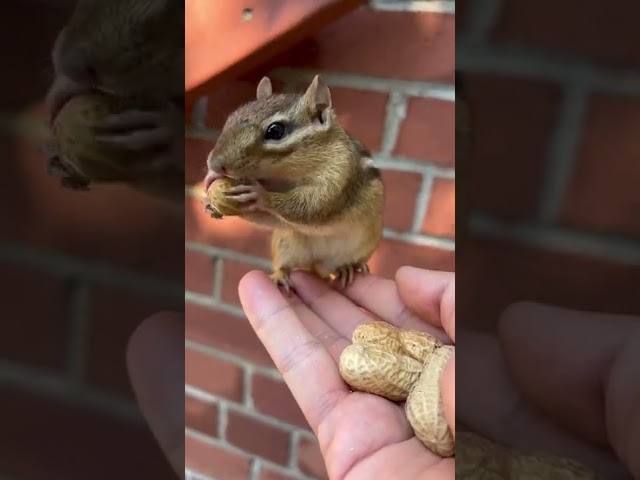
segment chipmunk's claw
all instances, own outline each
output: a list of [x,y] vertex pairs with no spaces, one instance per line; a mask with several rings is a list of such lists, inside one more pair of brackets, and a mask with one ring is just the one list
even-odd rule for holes
[[212,218],[219,219],[223,218],[223,214],[218,211],[214,207],[207,203],[206,205],[205,203],[204,211],[209,214]]
[[225,194],[226,197],[233,200],[239,204],[241,212],[253,212],[262,209],[262,188],[258,185],[239,185],[229,189]]
[[73,176],[67,176],[61,178],[61,186],[72,190],[81,191],[88,191],[90,190],[89,186],[90,184],[89,180],[88,180]]
[[365,275],[370,273],[368,265],[364,262],[356,262],[356,263],[345,265],[337,269],[334,273],[335,277],[335,281],[338,282],[341,288],[344,289],[351,285],[355,280],[355,275],[358,273]]
[[164,171],[171,167],[175,167],[175,163],[178,159],[178,153],[182,153],[183,149],[182,145],[178,145],[178,126],[172,118],[170,113],[158,111],[128,110],[124,112],[111,115],[93,126],[97,141],[105,146],[118,148],[140,153],[141,161],[133,163],[127,167],[131,173],[135,175],[151,174]]
[[276,271],[270,275],[270,279],[279,287],[283,287],[287,296],[290,297],[292,292],[295,291],[290,281],[289,276],[289,272],[281,269]]

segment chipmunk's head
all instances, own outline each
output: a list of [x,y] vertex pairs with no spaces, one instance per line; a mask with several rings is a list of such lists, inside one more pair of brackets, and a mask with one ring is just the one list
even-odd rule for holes
[[95,89],[119,96],[159,97],[163,98],[182,95],[184,90],[184,2],[175,0],[78,0],[69,20],[57,37],[52,53],[52,60],[57,80],[64,78],[66,83],[76,85],[77,89]]
[[308,176],[320,171],[321,167],[326,167],[334,154],[335,145],[344,133],[335,118],[329,89],[320,77],[316,76],[304,94],[273,94],[270,78],[265,77],[258,83],[256,100],[242,106],[229,116],[217,141],[207,160],[208,169],[224,177],[258,179],[265,177],[282,177],[291,178]]

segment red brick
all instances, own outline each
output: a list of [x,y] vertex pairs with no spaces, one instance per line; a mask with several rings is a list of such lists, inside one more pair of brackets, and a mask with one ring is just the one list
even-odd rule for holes
[[422,231],[427,234],[432,234],[451,238],[455,237],[455,182],[450,180],[435,178],[432,187],[428,209],[423,222]]
[[282,473],[264,465],[262,465],[259,473],[258,480],[295,480],[299,478],[292,473],[291,475]]
[[404,241],[385,239],[381,243],[369,263],[372,273],[387,278],[394,278],[396,270],[404,265],[408,265],[421,268],[444,271],[455,271],[455,252],[443,250],[425,246],[421,246],[410,243]]
[[384,226],[399,231],[408,231],[412,228],[417,196],[422,184],[423,178],[421,174],[391,170],[383,170],[383,179],[385,190],[384,221]]
[[369,8],[363,7],[337,20],[310,40],[302,43],[281,60],[283,65],[292,63],[296,66],[355,74],[423,81],[453,82],[455,62],[455,16],[430,13],[376,11]]
[[206,391],[213,394],[222,396],[230,400],[237,402],[242,402],[243,394],[243,369],[237,365],[194,350],[190,348],[185,348],[185,382],[190,385]]
[[[88,192],[73,191],[60,187],[59,180],[43,173],[44,158],[31,140],[18,140],[11,148],[16,154],[15,159],[7,158],[7,174],[16,179],[14,188],[4,182],[0,192],[0,200],[4,199],[6,207],[0,209],[0,214],[14,209],[0,228],[0,236],[9,242],[18,242],[27,247],[39,248],[93,262],[101,262],[143,273],[156,275],[182,282],[184,277],[184,257],[181,251],[184,247],[184,214],[181,210],[174,211],[160,205],[156,199],[152,199],[125,186],[99,186]],[[16,195],[5,199],[4,185]],[[16,212],[19,218],[13,223]],[[20,218],[27,219],[26,225]]]
[[238,293],[238,284],[243,276],[250,271],[255,270],[260,270],[267,271],[266,269],[260,268],[243,262],[239,262],[231,260],[223,260],[223,279],[221,293],[221,297],[224,302],[240,306],[241,305]]
[[637,293],[637,287],[640,283],[640,270],[637,266],[597,259],[582,255],[557,253],[549,250],[515,244],[511,241],[476,238],[469,238],[458,252],[460,264],[464,266],[464,274],[457,282],[458,298],[465,298],[457,305],[459,319],[463,319],[466,327],[491,331],[505,308],[513,302],[522,301],[533,301],[578,310],[636,315],[640,313],[640,300]]
[[213,293],[214,265],[217,260],[209,255],[199,252],[191,250],[185,250],[185,289],[189,291],[210,295]]
[[370,151],[375,152],[380,150],[388,99],[388,95],[374,92],[335,87],[331,87],[332,101],[340,123],[346,130],[365,145]]
[[10,478],[56,478],[68,480],[109,480],[123,478],[123,471],[127,478],[174,480],[175,475],[143,420],[131,422],[82,405],[82,399],[70,392],[71,398],[67,401],[52,397],[32,394],[4,382],[0,387],[0,419],[3,433],[0,437],[0,472]]
[[90,327],[86,347],[87,354],[86,373],[88,381],[93,384],[109,390],[124,393],[131,397],[132,392],[126,367],[126,348],[130,337],[134,330],[150,315],[167,310],[180,311],[183,307],[183,301],[172,301],[165,299],[148,297],[135,293],[108,287],[93,287],[89,293],[89,323]]
[[633,236],[640,240],[640,189],[637,182],[640,177],[640,164],[637,159],[640,148],[640,138],[637,134],[637,127],[640,123],[640,100],[631,97],[599,95],[593,97],[583,133],[583,142],[578,152],[575,167],[561,215],[562,221],[569,225],[594,231]]
[[230,410],[228,413],[228,421],[226,431],[226,437],[229,442],[242,449],[274,462],[285,465],[287,462],[290,439],[290,434],[286,431],[272,426],[255,418]]
[[402,124],[394,152],[399,155],[429,161],[439,165],[450,167],[455,164],[455,103],[451,101],[419,98],[409,98],[406,116]]
[[640,14],[640,5],[636,2],[614,1],[604,8],[602,3],[594,0],[584,1],[577,0],[558,2],[552,0],[532,1],[521,1],[505,2],[491,36],[494,40],[505,41],[529,47],[549,49],[566,54],[578,55],[607,66],[624,67],[637,67],[640,63],[640,47],[637,41],[637,19]]
[[226,313],[196,305],[188,302],[185,307],[185,318],[186,324],[185,335],[187,339],[234,354],[256,363],[272,367],[273,362],[247,320]]
[[270,239],[271,233],[237,217],[228,217],[220,220],[212,219],[209,214],[204,212],[204,207],[199,198],[187,197],[185,211],[184,229],[185,235],[185,240],[234,250],[245,254],[258,256],[266,258],[270,257]]
[[301,437],[298,447],[298,468],[304,473],[310,476],[321,479],[329,479],[328,474],[326,469],[325,462],[317,442],[308,440],[307,438]]
[[484,210],[505,217],[532,215],[537,212],[540,188],[544,177],[548,145],[562,99],[562,93],[559,85],[516,79],[479,75],[470,75],[465,78],[469,102],[472,142],[470,154],[473,161],[458,167],[456,173],[460,171],[468,183],[469,207],[478,210]]
[[54,370],[63,370],[65,366],[69,322],[68,313],[69,290],[62,280],[39,269],[20,267],[3,264],[0,270],[0,281],[3,293],[3,332],[0,336],[0,356],[9,361]]
[[258,373],[253,375],[251,388],[253,399],[255,409],[261,413],[274,417],[286,422],[306,429],[311,430],[309,425],[287,385],[283,382]]
[[198,138],[187,138],[185,140],[185,184],[194,187],[202,187],[202,183],[207,172],[206,160],[215,143],[210,140],[205,140]]
[[218,408],[217,404],[200,400],[190,396],[185,396],[185,427],[187,427],[212,437],[217,437],[218,425]]
[[213,477],[219,480],[241,480],[248,479],[250,464],[250,457],[246,455],[240,454],[218,446],[215,446],[189,436],[185,436],[185,459],[186,467],[199,473]]

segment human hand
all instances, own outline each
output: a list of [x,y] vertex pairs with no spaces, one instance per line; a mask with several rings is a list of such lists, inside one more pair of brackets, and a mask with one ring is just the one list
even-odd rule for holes
[[184,315],[176,313],[163,313],[153,315],[145,320],[136,330],[130,339],[127,351],[127,365],[130,378],[140,409],[162,451],[180,479],[184,479],[185,473],[184,401]]
[[[501,318],[497,337],[461,330],[457,333],[460,345],[458,363],[458,422],[486,437],[521,450],[541,450],[577,461],[594,469],[605,478],[640,478],[640,401],[640,376],[637,369],[640,364],[640,317],[581,312],[529,303],[518,303],[507,308]],[[456,460],[465,461],[461,452]]]
[[[454,458],[443,459],[428,451],[414,435],[402,407],[381,397],[361,392],[351,392],[339,374],[338,363],[340,354],[350,342],[351,334],[359,324],[381,319],[402,328],[427,331],[447,343],[455,342],[455,281],[453,273],[433,272],[404,266],[396,274],[395,282],[370,275],[358,277],[342,294],[306,272],[295,272],[290,276],[297,294],[289,298],[283,296],[272,281],[262,272],[250,272],[240,281],[239,292],[243,308],[253,328],[271,356],[317,437],[331,479],[380,479],[407,478],[454,479]],[[455,396],[454,355],[443,372],[442,384],[444,412],[451,429],[455,433]]]

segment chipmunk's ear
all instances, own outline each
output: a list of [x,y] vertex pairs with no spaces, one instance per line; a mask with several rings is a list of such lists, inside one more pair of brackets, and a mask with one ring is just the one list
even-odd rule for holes
[[303,97],[303,101],[314,116],[317,115],[320,120],[324,122],[326,119],[327,110],[332,106],[331,94],[329,88],[320,75],[316,75],[307,90]]
[[261,79],[258,85],[257,90],[256,96],[258,100],[260,100],[272,95],[272,84],[269,78],[266,76]]

